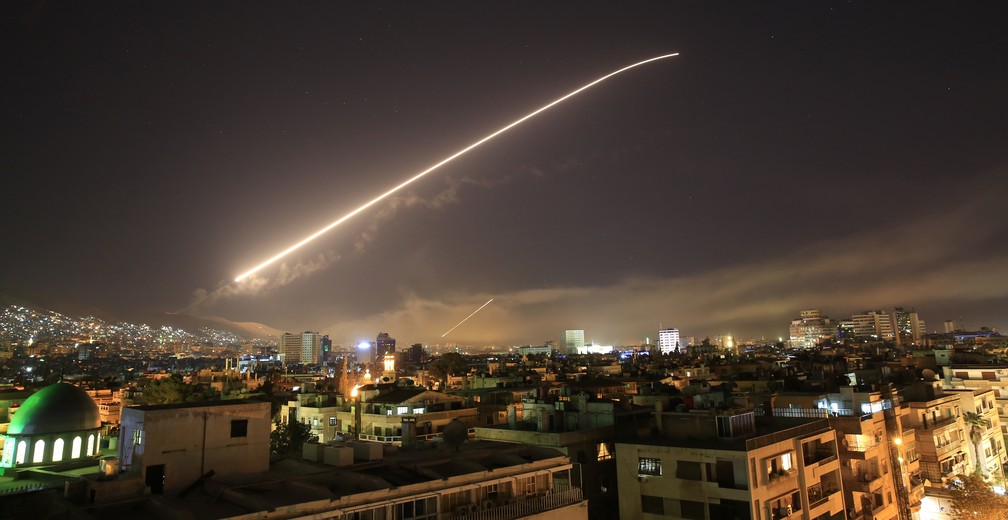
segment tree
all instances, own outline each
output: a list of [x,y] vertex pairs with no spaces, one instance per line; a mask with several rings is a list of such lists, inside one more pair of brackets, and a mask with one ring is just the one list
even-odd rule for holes
[[980,445],[982,441],[982,434],[986,428],[986,422],[980,414],[973,412],[964,412],[963,417],[964,423],[970,427],[969,432],[969,437],[973,444],[975,451],[976,472],[979,476],[983,474],[983,470],[981,462],[981,454]]
[[448,376],[465,372],[468,367],[466,360],[461,354],[450,352],[441,356],[429,364],[429,372],[442,383],[442,391],[447,388],[447,384]]
[[1008,497],[996,494],[988,484],[979,475],[959,475],[960,483],[951,489],[952,514],[953,518],[977,520],[1002,520],[1008,517]]
[[185,384],[181,375],[174,374],[169,377],[154,381],[144,388],[139,401],[146,405],[173,404],[214,400],[220,396],[216,391],[203,389],[194,385]]
[[274,428],[270,435],[270,445],[271,453],[278,455],[282,455],[297,454],[301,452],[303,444],[311,439],[310,427],[307,424],[296,421],[289,421],[284,423],[277,420],[274,424]]

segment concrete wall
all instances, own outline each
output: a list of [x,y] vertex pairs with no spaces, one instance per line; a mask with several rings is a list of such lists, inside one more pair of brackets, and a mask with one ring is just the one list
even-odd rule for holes
[[[164,465],[164,490],[169,491],[181,489],[195,482],[202,474],[213,470],[217,476],[226,477],[267,471],[269,466],[270,404],[265,402],[238,401],[234,404],[154,409],[123,408],[122,438],[119,452],[124,464],[128,465],[131,472],[145,477],[152,466]],[[232,421],[247,421],[246,435],[232,437]],[[138,439],[136,430],[142,431]]]

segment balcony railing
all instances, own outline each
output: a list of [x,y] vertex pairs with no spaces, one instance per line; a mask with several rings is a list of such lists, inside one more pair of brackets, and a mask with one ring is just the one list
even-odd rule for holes
[[[575,504],[583,501],[582,488],[570,488],[564,491],[546,493],[548,494],[529,495],[511,498],[502,502],[494,501],[486,501],[479,505],[461,506],[458,515],[454,517],[459,520],[508,520],[527,517],[540,513]],[[465,507],[465,512],[460,511]]]
[[806,467],[821,463],[824,463],[834,459],[836,456],[835,452],[831,449],[820,449],[813,453],[804,453],[804,462]]
[[921,427],[921,429],[926,430],[932,430],[943,427],[956,421],[957,416],[948,416],[935,420],[929,420],[924,423]]
[[810,511],[827,502],[831,496],[839,492],[839,488],[833,487],[822,489],[820,485],[816,485],[808,488],[809,501],[810,503],[809,507]]
[[[366,434],[360,434],[359,439],[361,440],[392,444],[401,444],[403,437],[400,435],[390,436]],[[433,433],[431,434],[420,434],[416,435],[416,440],[431,440],[441,436],[441,433]],[[468,431],[468,438],[475,438],[475,429],[471,427]]]

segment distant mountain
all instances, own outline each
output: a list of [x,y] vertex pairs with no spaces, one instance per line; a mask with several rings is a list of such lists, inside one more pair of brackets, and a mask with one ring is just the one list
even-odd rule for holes
[[92,316],[111,323],[123,321],[128,321],[121,317],[89,304],[85,304],[50,294],[20,291],[16,292],[9,291],[0,293],[0,305],[17,305],[33,309],[53,311],[71,317]]
[[153,327],[170,326],[193,332],[204,327],[230,333],[248,339],[259,339],[279,336],[283,331],[258,322],[238,322],[215,316],[202,317],[176,313],[147,313],[133,314],[128,317],[123,317],[94,306],[47,294],[21,292],[14,294],[7,292],[0,292],[0,306],[15,305],[41,311],[52,311],[73,318],[91,316],[109,323],[123,322],[137,324],[146,324]]
[[[205,327],[221,330],[233,333],[249,339],[277,337],[284,331],[256,322],[240,322],[232,321],[222,317],[212,316],[199,317],[190,315],[165,313],[156,317],[161,320],[156,323],[182,328],[187,330]],[[153,315],[148,322],[155,323],[155,319]]]

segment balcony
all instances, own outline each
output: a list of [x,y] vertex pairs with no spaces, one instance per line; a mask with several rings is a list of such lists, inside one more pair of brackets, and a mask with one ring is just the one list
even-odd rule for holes
[[834,450],[827,448],[823,448],[812,453],[806,452],[804,454],[804,463],[807,468],[814,465],[828,462],[836,458],[836,454]]
[[460,520],[508,520],[533,516],[553,510],[577,504],[584,501],[581,488],[570,488],[563,491],[515,497],[502,501],[486,501],[481,505],[460,506],[458,513],[454,518]]
[[919,429],[926,430],[935,430],[956,422],[958,416],[946,416],[935,421],[933,420],[927,420]]
[[839,487],[835,486],[823,486],[821,484],[816,484],[808,488],[809,506],[810,511],[828,502],[831,496],[839,492]]
[[795,485],[795,479],[797,472],[793,469],[789,470],[782,470],[768,474],[767,485],[770,487],[775,487],[780,486],[783,484],[788,484],[794,487]]

